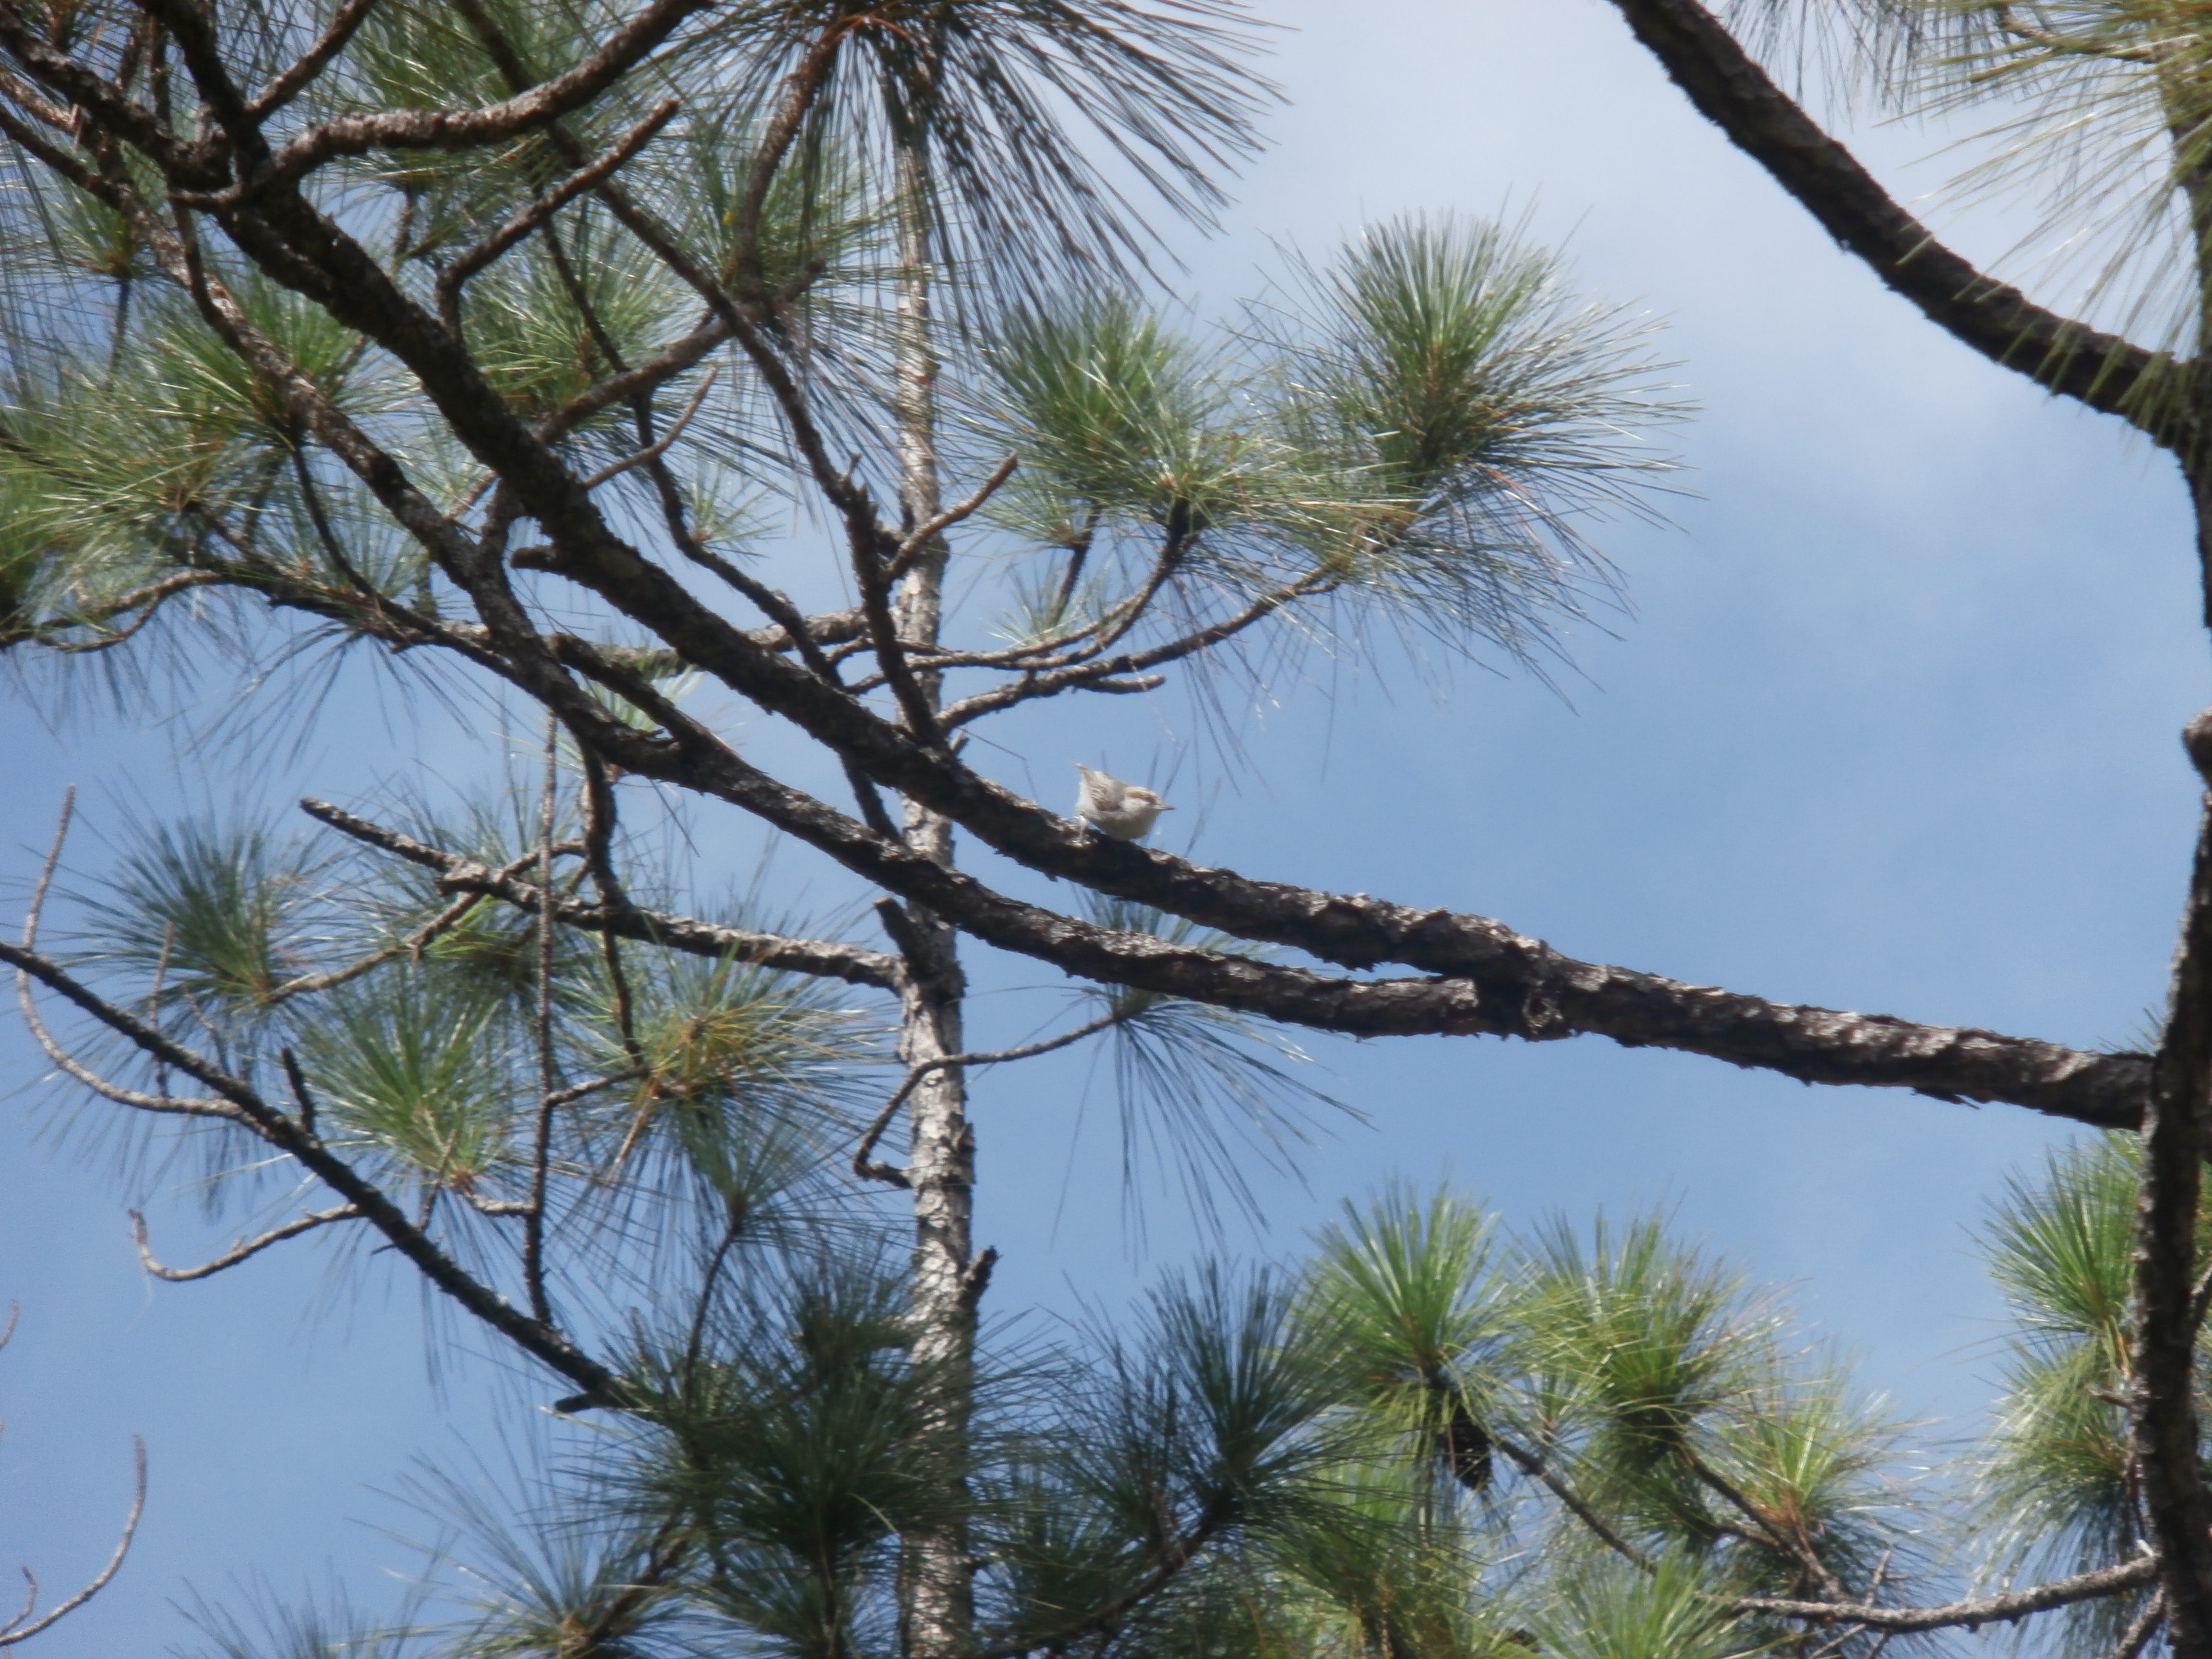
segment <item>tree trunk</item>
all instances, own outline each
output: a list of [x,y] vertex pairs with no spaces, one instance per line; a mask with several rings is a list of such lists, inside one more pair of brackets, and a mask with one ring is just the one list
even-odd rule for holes
[[[975,1303],[982,1287],[972,1239],[974,1140],[966,1115],[963,1070],[951,1066],[933,1071],[909,1098],[908,1165],[915,1229],[911,1279],[915,1359],[947,1379],[945,1433],[949,1462],[963,1464]],[[893,389],[902,524],[908,532],[939,514],[941,505],[933,387],[938,369],[931,325],[932,244],[927,119],[908,119],[895,125],[899,258]],[[915,1659],[961,1659],[973,1646],[972,1576],[962,1494],[955,1494],[938,1526],[905,1540],[902,1620],[905,1652]],[[963,984],[955,928],[933,914],[908,904],[905,949],[912,972],[901,1008],[900,1056],[908,1067],[963,1050]],[[892,605],[899,636],[905,642],[933,644],[939,639],[947,550],[941,539],[928,546],[900,585]],[[908,844],[940,864],[953,860],[951,824],[944,817],[908,800],[903,822]],[[941,706],[942,674],[920,666],[915,676],[932,710]]]

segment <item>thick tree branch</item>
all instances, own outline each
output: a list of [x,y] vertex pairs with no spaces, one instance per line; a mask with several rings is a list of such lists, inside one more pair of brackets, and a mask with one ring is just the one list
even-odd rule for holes
[[2035,305],[2015,288],[1999,283],[1935,239],[1931,232],[1893,200],[1857,160],[1783,92],[1710,11],[1694,0],[1612,0],[1631,27],[1697,108],[1757,161],[1844,246],[1937,325],[1986,357],[2102,412],[2118,415],[2186,459],[2203,438],[2174,390],[2172,360]]
[[[563,652],[666,725],[674,749],[638,748],[632,768],[745,807],[876,884],[951,919],[975,937],[1092,979],[1133,985],[1323,1029],[1362,1034],[1485,1034],[1543,1039],[1592,1032],[1626,1044],[1680,1048],[1819,1082],[1905,1087],[1947,1099],[2001,1100],[2106,1127],[2139,1123],[2149,1062],[2142,1055],[2093,1054],[1978,1030],[1923,1026],[1891,1018],[1790,1006],[1568,958],[1490,920],[1263,883],[1097,836],[899,738],[893,746],[926,804],[958,803],[957,821],[1015,831],[993,842],[1032,865],[1248,936],[1270,939],[1355,965],[1391,957],[1432,969],[1435,978],[1352,981],[1114,931],[1014,900],[884,837],[752,767],[634,677],[590,667],[572,641]],[[792,664],[775,667],[860,714],[868,735],[890,728]]]
[[[2159,1582],[2171,1639],[2177,1654],[2197,1656],[2212,1650],[2212,1501],[2200,1467],[2194,1382],[2197,1223],[2212,1066],[2212,793],[2207,794],[2170,985],[2167,1010],[2145,1115],[2134,1281],[2136,1324],[2130,1391],[2132,1451],[2151,1534],[2165,1565]],[[2193,720],[2184,736],[2191,758],[2212,792],[2212,708]]]

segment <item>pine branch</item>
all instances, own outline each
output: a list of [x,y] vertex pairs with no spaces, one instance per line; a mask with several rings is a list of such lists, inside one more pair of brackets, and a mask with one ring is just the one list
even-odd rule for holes
[[[859,945],[792,937],[722,926],[629,904],[595,904],[556,896],[552,912],[557,921],[584,931],[611,934],[712,959],[732,960],[896,991],[904,969],[896,957]],[[299,803],[304,812],[343,834],[437,873],[441,890],[489,895],[527,914],[537,914],[544,904],[539,888],[512,873],[431,846],[311,797]]]
[[304,1127],[270,1104],[254,1089],[88,989],[58,964],[12,942],[0,939],[0,960],[38,979],[155,1061],[197,1079],[216,1097],[219,1113],[296,1161],[354,1206],[435,1287],[485,1324],[556,1372],[598,1396],[619,1396],[622,1384],[613,1372],[574,1346],[562,1333],[526,1315],[472,1275],[438,1246],[378,1188]]
[[1893,199],[1856,159],[1784,93],[1711,12],[1694,0],[1612,0],[1632,29],[1696,108],[1759,163],[1841,244],[1936,325],[1984,356],[2094,409],[2124,418],[2188,462],[2203,440],[2196,420],[2171,393],[2178,370],[2171,359],[2048,310],[1974,268]]

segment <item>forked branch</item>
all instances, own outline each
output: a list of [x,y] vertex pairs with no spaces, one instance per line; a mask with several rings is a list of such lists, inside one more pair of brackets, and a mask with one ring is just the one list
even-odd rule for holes
[[9,1647],[40,1634],[89,1601],[113,1579],[127,1555],[143,1511],[147,1488],[147,1461],[143,1440],[134,1436],[134,1490],[132,1501],[117,1543],[107,1561],[96,1576],[75,1594],[42,1616],[32,1618],[38,1590],[37,1581],[27,1567],[21,1569],[30,1590],[23,1610],[0,1628],[0,1648]]

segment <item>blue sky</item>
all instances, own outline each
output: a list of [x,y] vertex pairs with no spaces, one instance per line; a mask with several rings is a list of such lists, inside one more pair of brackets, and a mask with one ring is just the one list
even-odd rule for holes
[[[1186,298],[1205,317],[1255,287],[1282,241],[1319,251],[1364,222],[1407,210],[1519,215],[1568,252],[1582,288],[1656,313],[1698,418],[1674,436],[1692,466],[1668,528],[1618,523],[1597,538],[1625,572],[1635,613],[1577,635],[1563,697],[1520,675],[1460,672],[1445,696],[1348,661],[1273,686],[1236,725],[1242,753],[1202,739],[1171,699],[1038,715],[997,730],[986,766],[1060,805],[1077,757],[1179,768],[1179,787],[1208,801],[1197,852],[1250,872],[1485,912],[1580,955],[1763,994],[2091,1043],[2127,1042],[2161,991],[2195,807],[2175,733],[2208,695],[2185,507],[2172,470],[2121,433],[1972,356],[1884,292],[1680,101],[1606,7],[1583,0],[1270,3],[1285,104],[1220,238],[1187,248]],[[0,1367],[0,1567],[28,1563],[55,1596],[97,1568],[127,1496],[130,1435],[147,1437],[154,1488],[138,1552],[113,1588],[43,1646],[53,1654],[138,1655],[190,1639],[173,1603],[258,1571],[282,1589],[335,1572],[374,1605],[410,1558],[383,1529],[422,1529],[382,1492],[418,1455],[447,1465],[516,1430],[546,1392],[499,1358],[429,1361],[421,1295],[399,1273],[337,1277],[313,1241],[204,1285],[152,1285],[136,1272],[122,1211],[150,1196],[180,1258],[228,1238],[180,1195],[54,1138],[60,1093],[29,1085],[0,1127],[0,1295],[24,1310]],[[1285,1179],[1263,1182],[1267,1227],[1230,1233],[1231,1248],[1285,1254],[1338,1203],[1395,1176],[1460,1182],[1519,1221],[1666,1206],[1683,1230],[1773,1281],[1909,1415],[1966,1427],[1987,1398],[1996,1310],[1969,1237],[1990,1195],[2066,1133],[2027,1113],[1798,1085],[1690,1057],[1575,1043],[1425,1041],[1311,1045],[1330,1090],[1365,1110]],[[89,696],[58,723],[11,692],[0,819],[14,872],[30,872],[66,782],[95,829],[182,803],[370,796],[380,780],[466,775],[482,758],[349,683],[310,744],[173,759],[170,732],[126,731]],[[1169,1192],[1152,1196],[1141,1239],[1127,1230],[1106,1088],[1078,1054],[980,1085],[981,1237],[1000,1249],[997,1311],[1115,1300],[1206,1244]],[[1934,191],[1953,168],[1940,134],[1906,126],[1853,135],[1901,194]],[[1042,977],[1028,963],[981,963],[976,1040],[1014,1040],[1052,1005],[1011,993]],[[1965,248],[1993,258],[2025,222],[2000,212],[1937,213]],[[742,878],[754,843],[740,828],[706,826],[702,856]],[[40,1071],[13,1025],[0,1030],[0,1075],[27,1085]]]

